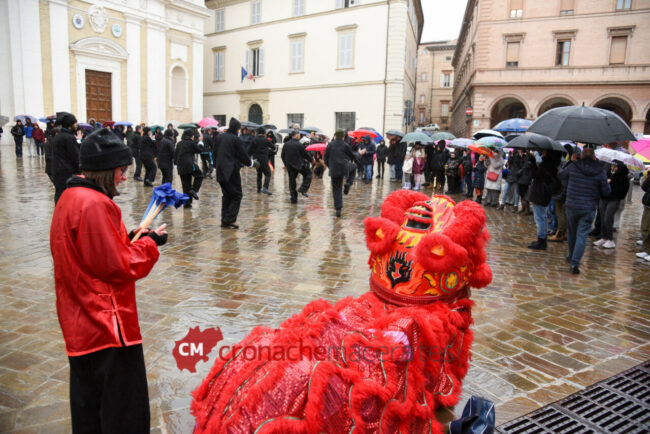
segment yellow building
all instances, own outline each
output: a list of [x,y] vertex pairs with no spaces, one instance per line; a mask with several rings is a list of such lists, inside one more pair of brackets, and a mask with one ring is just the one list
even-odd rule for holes
[[71,111],[81,122],[89,119],[157,123],[175,120],[182,122],[201,119],[202,115],[203,93],[203,66],[204,20],[211,15],[201,0],[2,0],[0,4],[0,75],[5,80],[0,89],[0,114],[13,118],[17,114],[28,114],[40,117],[60,111]]

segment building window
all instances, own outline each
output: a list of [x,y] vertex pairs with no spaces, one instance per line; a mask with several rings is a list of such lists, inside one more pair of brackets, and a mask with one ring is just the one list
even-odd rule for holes
[[339,47],[338,54],[338,69],[349,68],[353,68],[354,52],[354,32],[346,32],[344,33],[339,33],[339,39],[338,43]]
[[627,43],[627,36],[615,36],[611,38],[610,60],[609,64],[623,64],[625,63]]
[[303,127],[304,119],[304,114],[302,113],[290,113],[288,114],[287,115],[287,120],[288,128],[292,128],[296,123],[301,129]]
[[173,107],[186,107],[187,95],[187,75],[185,70],[179,65],[176,66],[171,69],[171,92],[170,105]]
[[441,104],[441,117],[445,118],[449,116],[449,102],[447,101],[442,101]]
[[290,40],[290,73],[298,73],[303,72],[304,46],[304,40],[300,39],[295,40]]
[[556,61],[556,66],[569,66],[569,61],[571,41],[569,40],[561,40],[557,42]]
[[509,17],[512,18],[521,18],[523,15],[523,0],[510,0],[510,8]]
[[425,95],[421,95],[420,98],[420,104],[425,104]]
[[263,46],[258,48],[248,49],[246,51],[246,71],[254,76],[264,76],[264,61],[265,55]]
[[293,16],[300,16],[304,15],[304,4],[305,0],[293,0]]
[[218,121],[219,125],[221,126],[225,126],[226,124],[226,115],[213,115],[213,118]]
[[421,81],[424,81],[422,82],[426,81],[427,74],[425,73],[427,72],[423,72],[421,75]]
[[514,68],[518,67],[519,59],[520,42],[507,42],[506,59],[506,68]]
[[452,57],[450,56],[446,56],[445,60],[447,61],[451,61],[452,59]]
[[338,9],[342,8],[346,8],[358,5],[362,2],[359,0],[336,0],[336,8]]
[[451,87],[451,72],[443,72],[441,76],[441,87],[443,87],[447,88]]
[[420,125],[424,125],[426,120],[425,119],[425,113],[424,111],[420,111],[419,114],[419,123]]
[[340,128],[349,131],[355,130],[356,112],[335,112],[335,128],[338,129]]
[[631,9],[631,0],[617,0],[616,7],[617,10],[624,10]]
[[574,6],[575,0],[561,0],[560,5],[560,14],[561,16],[572,15],[574,14]]
[[225,11],[226,10],[222,9],[221,10],[217,10],[215,13],[215,32],[220,32],[224,30],[225,28]]
[[257,24],[261,22],[261,0],[253,0],[251,3],[251,25]]
[[225,50],[214,51],[214,81],[221,81],[225,80]]

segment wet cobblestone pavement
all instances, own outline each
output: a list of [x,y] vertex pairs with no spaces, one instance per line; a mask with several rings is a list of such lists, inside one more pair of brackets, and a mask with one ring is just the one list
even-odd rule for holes
[[[176,433],[192,431],[193,419],[189,413],[190,393],[208,372],[217,351],[211,352],[209,362],[198,362],[196,374],[178,370],[172,354],[175,340],[183,338],[190,327],[221,327],[225,346],[237,342],[257,324],[277,326],[315,297],[334,301],[348,295],[357,296],[368,290],[367,252],[361,220],[369,215],[378,215],[383,198],[398,185],[377,179],[371,185],[355,184],[346,199],[342,219],[334,218],[328,177],[313,180],[309,199],[300,198],[298,206],[290,205],[283,168],[274,172],[271,197],[255,194],[254,172],[243,169],[244,199],[238,222],[239,232],[220,228],[220,190],[214,180],[207,179],[193,210],[166,210],[159,222],[169,223],[170,239],[151,275],[137,284],[137,297],[150,390],[152,431]],[[487,253],[495,277],[489,288],[473,291],[475,334],[472,366],[465,380],[463,401],[472,393],[497,402],[497,423],[505,422],[619,372],[650,359],[650,265],[634,257],[641,211],[639,186],[634,186],[633,203],[626,207],[614,252],[588,246],[579,277],[569,274],[564,258],[567,244],[552,244],[547,252],[532,252],[525,247],[535,236],[533,216],[520,216],[490,208],[487,212],[492,239]],[[44,159],[26,157],[17,162],[9,145],[2,145],[0,161],[0,247],[0,432],[69,432],[68,363],[55,310],[55,297],[49,243],[49,225],[53,208],[53,188],[44,172]],[[129,178],[116,202],[120,205],[127,228],[135,228],[147,205],[152,191]],[[174,187],[180,189],[180,181],[175,173]]]

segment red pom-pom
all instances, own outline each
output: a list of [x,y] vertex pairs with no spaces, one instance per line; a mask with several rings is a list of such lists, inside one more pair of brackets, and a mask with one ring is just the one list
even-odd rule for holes
[[490,268],[486,263],[478,265],[474,273],[470,278],[470,285],[475,288],[481,288],[487,286],[492,280],[492,273]]
[[367,217],[364,222],[367,246],[373,255],[380,255],[390,250],[393,242],[399,233],[400,227],[392,221],[388,219],[380,217]]
[[457,244],[445,235],[438,233],[433,233],[424,237],[419,243],[416,248],[416,255],[419,262],[428,270],[440,273],[447,272],[464,264],[467,260],[468,254],[465,248]]

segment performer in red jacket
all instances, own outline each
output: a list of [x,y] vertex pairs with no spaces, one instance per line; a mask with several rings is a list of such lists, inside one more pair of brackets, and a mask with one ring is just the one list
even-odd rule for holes
[[135,281],[148,275],[159,257],[158,246],[164,244],[167,238],[164,225],[133,243],[121,220],[121,210],[111,199],[118,194],[117,186],[126,179],[126,170],[133,160],[130,151],[113,132],[103,128],[95,131],[84,140],[80,148],[81,175],[72,177],[57,204],[52,219],[50,239],[57,299],[57,312],[70,362],[70,398],[73,432],[100,432],[104,433],[149,432],[149,402],[145,366],[135,298]]

